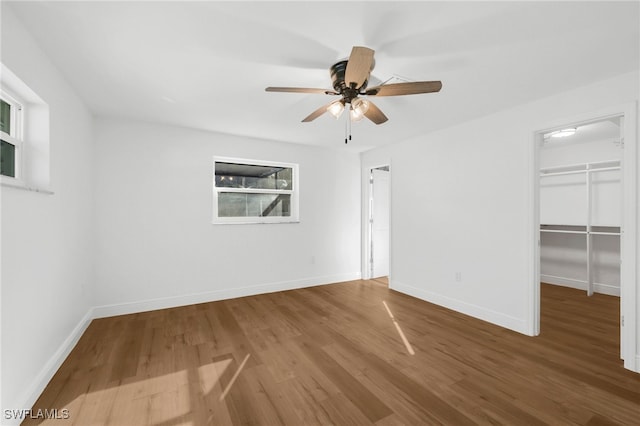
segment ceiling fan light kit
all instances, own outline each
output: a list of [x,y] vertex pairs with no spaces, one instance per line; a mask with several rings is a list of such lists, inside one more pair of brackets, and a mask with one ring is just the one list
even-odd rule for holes
[[342,100],[338,100],[331,103],[327,108],[328,112],[337,120],[341,115],[343,112],[345,108],[344,104],[343,104]]
[[338,119],[349,103],[348,121],[360,121],[364,116],[377,125],[384,123],[388,120],[385,114],[371,101],[362,97],[367,96],[399,96],[412,94],[431,93],[440,91],[442,87],[441,81],[427,81],[384,84],[367,89],[370,74],[375,65],[374,50],[360,46],[354,46],[348,59],[340,61],[331,66],[329,70],[334,90],[311,88],[287,87],[267,87],[265,91],[274,92],[307,93],[322,94],[334,96],[341,96],[341,99],[322,106],[304,118],[301,122],[310,122],[326,112]]
[[553,138],[560,138],[572,136],[576,133],[577,129],[578,128],[566,128],[564,129],[559,130],[552,132],[551,132],[549,136]]
[[350,117],[352,121],[360,121],[365,115],[368,111],[370,103],[366,100],[360,98],[356,98],[351,102],[350,106]]

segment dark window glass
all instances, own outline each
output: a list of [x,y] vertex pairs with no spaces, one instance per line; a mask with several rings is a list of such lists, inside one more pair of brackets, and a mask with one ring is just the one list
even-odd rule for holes
[[0,149],[0,174],[6,176],[15,177],[15,146],[3,140],[2,139]]
[[216,187],[256,189],[293,190],[293,173],[291,168],[272,166],[267,166],[247,164],[240,164],[220,162],[215,162],[215,183]]
[[263,217],[267,216],[286,217],[291,216],[291,194],[285,194],[240,193],[231,192],[220,192],[218,195],[218,217]]
[[11,105],[4,101],[0,99],[0,130],[10,135],[11,135]]

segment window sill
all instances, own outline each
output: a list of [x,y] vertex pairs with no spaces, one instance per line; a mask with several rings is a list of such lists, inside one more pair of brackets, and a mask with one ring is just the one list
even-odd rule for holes
[[0,176],[0,186],[10,188],[40,193],[49,195],[53,195],[55,193],[48,189],[30,186],[27,184],[19,180],[5,176]]
[[293,224],[300,223],[300,219],[292,219],[288,220],[213,220],[211,225],[253,225],[276,224]]

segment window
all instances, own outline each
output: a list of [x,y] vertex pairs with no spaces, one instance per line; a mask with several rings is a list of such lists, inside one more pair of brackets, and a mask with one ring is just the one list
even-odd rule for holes
[[3,64],[0,62],[0,185],[16,188],[51,194],[50,187],[50,156],[49,105],[24,82]]
[[273,223],[298,222],[298,185],[297,181],[298,169],[297,164],[282,163],[214,157],[213,223]]
[[15,98],[2,91],[0,95],[0,175],[7,176],[13,178],[20,178],[20,161],[22,149],[22,114],[23,110],[22,103]]

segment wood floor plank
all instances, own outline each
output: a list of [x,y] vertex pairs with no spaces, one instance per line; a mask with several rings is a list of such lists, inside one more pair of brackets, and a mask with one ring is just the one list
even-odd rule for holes
[[[244,425],[251,424],[254,419],[261,419],[260,414],[260,410],[254,394],[241,374],[236,375],[243,363],[233,360],[229,366],[221,376],[220,381],[221,385],[224,390],[219,399],[224,402],[228,410],[229,416],[233,425]],[[258,420],[257,424],[261,424]]]
[[292,407],[300,420],[299,424],[312,426],[315,425],[325,425],[332,424],[331,419],[322,406],[322,402],[331,397],[327,394],[325,397],[317,398],[313,392],[309,390],[308,385],[304,383],[301,378],[295,378],[282,383],[275,384],[283,394],[291,401]]
[[[343,394],[338,394],[322,402],[321,405],[331,420],[331,424],[336,425],[359,425],[363,426],[374,425],[371,421],[371,416],[367,416],[366,413],[363,413],[361,407],[356,407],[352,399]],[[389,412],[389,416],[393,413]]]
[[446,400],[440,397],[430,390],[429,387],[418,383],[371,352],[364,352],[354,345],[347,339],[336,336],[336,339],[339,345],[352,351],[353,355],[365,363],[372,369],[378,372],[390,383],[397,389],[426,408],[430,414],[445,424],[466,425],[475,424],[462,413],[447,403]]
[[232,347],[237,358],[242,360],[248,354],[254,354],[249,359],[249,367],[261,364],[261,362],[256,350],[250,341],[244,333],[235,315],[228,306],[227,301],[224,301],[216,306],[215,313],[218,318],[222,332],[225,333],[230,342],[230,346]]
[[293,371],[295,376],[295,380],[286,381],[295,383],[299,393],[307,400],[315,404],[319,403],[340,392],[338,385],[325,375],[320,366],[314,363],[305,353],[298,343],[289,341],[286,345],[290,354],[294,356],[290,361],[294,367]]
[[354,378],[348,371],[343,368],[325,352],[311,341],[300,337],[299,344],[305,354],[341,391],[371,422],[375,422],[392,414],[391,410],[369,390]]
[[497,414],[500,423],[507,424],[515,424],[520,422],[529,425],[545,425],[546,423],[519,407],[513,396],[499,390],[492,386],[485,385],[482,381],[470,379],[464,379],[452,385],[452,389],[461,396],[470,400],[475,400],[487,409],[487,411]]
[[[439,423],[437,419],[432,415],[422,403],[422,401],[417,401],[399,391],[379,372],[366,366],[357,358],[352,356],[350,352],[339,345],[333,344],[324,347],[324,350],[346,369],[361,383],[387,405],[396,415],[389,416],[374,423],[383,424],[388,422],[390,418],[394,419],[401,424],[405,423],[409,425],[417,425],[433,423]],[[396,413],[402,413],[401,417]]]
[[[619,356],[619,298],[597,294],[589,298],[577,290],[547,285],[541,285],[541,335],[531,338],[388,289],[385,280],[362,280],[93,320],[32,409],[69,409],[70,419],[25,419],[23,425],[141,425],[166,426],[189,425],[394,425],[463,424],[637,425],[640,418],[640,375],[623,369]],[[398,328],[413,350],[413,355],[407,350]]]
[[245,376],[254,392],[258,397],[263,410],[269,413],[275,418],[271,421],[269,417],[264,415],[260,416],[265,424],[275,424],[277,422],[284,425],[300,424],[301,419],[293,408],[291,401],[286,393],[282,391],[282,387],[277,385],[266,366],[263,364],[247,370]]

